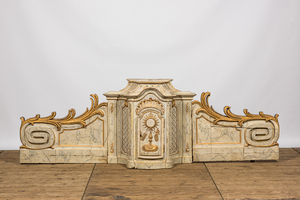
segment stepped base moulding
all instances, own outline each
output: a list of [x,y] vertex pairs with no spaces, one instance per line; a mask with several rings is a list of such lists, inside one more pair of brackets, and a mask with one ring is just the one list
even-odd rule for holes
[[21,118],[20,137],[22,144],[20,148],[20,163],[116,163],[125,164],[128,168],[151,169],[172,168],[174,164],[210,161],[274,160],[279,160],[279,146],[277,142],[279,135],[279,128],[278,115],[272,116],[260,112],[256,115],[244,110],[245,116],[233,114],[227,105],[224,109],[224,114],[217,113],[208,103],[209,92],[202,93],[200,101],[193,101],[194,93],[180,91],[174,88],[171,83],[172,79],[128,79],[128,85],[120,91],[106,93],[107,102],[99,103],[97,95],[91,95],[91,107],[85,111],[82,115],[75,117],[75,109],[70,109],[66,117],[59,119],[55,118],[56,112],[47,117],[40,117],[40,115],[27,119]]

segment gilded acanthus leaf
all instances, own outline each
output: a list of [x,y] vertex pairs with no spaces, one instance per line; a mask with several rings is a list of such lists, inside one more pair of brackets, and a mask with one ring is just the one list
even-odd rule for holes
[[29,124],[34,125],[34,123],[42,123],[51,124],[55,126],[56,126],[58,131],[61,129],[61,125],[66,124],[80,124],[83,128],[87,126],[86,125],[85,120],[89,118],[94,115],[98,114],[102,116],[103,118],[104,114],[103,111],[99,110],[98,109],[103,106],[107,106],[106,102],[99,104],[98,103],[98,97],[96,94],[92,94],[90,100],[91,98],[91,105],[90,109],[87,108],[85,112],[81,115],[75,118],[76,112],[73,108],[69,110],[67,116],[63,118],[58,119],[54,119],[55,115],[56,117],[56,112],[52,112],[50,116],[42,118],[41,118],[39,114],[32,118],[27,119],[26,121],[24,117],[20,118],[22,122],[21,125],[20,130],[22,130],[22,127],[27,123],[31,123]]
[[279,115],[277,113],[275,116],[267,115],[260,111],[258,115],[253,114],[249,113],[247,109],[244,109],[245,116],[237,115],[233,114],[230,110],[230,109],[229,105],[224,107],[224,111],[225,115],[223,115],[214,110],[212,106],[209,106],[208,99],[210,95],[210,93],[208,92],[204,93],[204,91],[201,95],[201,102],[197,101],[193,101],[192,104],[197,104],[201,107],[200,108],[196,110],[196,114],[200,114],[198,113],[203,112],[207,114],[214,119],[213,123],[216,124],[221,121],[232,122],[238,122],[239,127],[240,125],[241,127],[244,122],[255,120],[265,120],[266,122],[272,120],[276,122],[279,126],[278,119]]

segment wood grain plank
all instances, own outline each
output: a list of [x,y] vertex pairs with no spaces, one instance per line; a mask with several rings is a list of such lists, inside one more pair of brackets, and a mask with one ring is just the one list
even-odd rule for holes
[[[156,199],[222,199],[216,187],[217,186],[225,200],[226,199],[300,199],[300,152],[300,148],[280,148],[280,161],[238,162],[220,162],[206,163],[207,170],[203,163],[182,164],[178,165],[171,169],[149,170],[127,169],[124,165],[114,164],[96,164],[95,169],[85,193],[84,199]],[[41,200],[56,199],[81,199],[86,186],[90,177],[94,164],[19,164],[19,151],[10,151],[4,150],[0,155],[0,199],[37,199]],[[213,181],[209,174],[211,174]]]
[[300,154],[290,148],[288,149],[280,149],[280,157],[279,161],[269,162],[228,162],[206,163],[208,169],[212,176],[224,199],[289,199],[293,198],[300,199]]
[[300,153],[300,148],[292,148],[299,153]]
[[81,199],[92,170],[94,165],[95,164],[20,164],[19,159],[19,151],[5,151],[0,154],[0,199],[73,199]]
[[124,166],[120,165],[102,164],[97,164],[84,197],[84,199],[112,199],[116,198],[131,199],[204,199],[222,199],[203,163],[195,163],[191,164],[184,164],[178,165],[171,169],[149,170],[128,169]]

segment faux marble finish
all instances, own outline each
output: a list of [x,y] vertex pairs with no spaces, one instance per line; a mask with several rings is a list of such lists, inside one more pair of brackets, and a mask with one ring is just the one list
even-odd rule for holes
[[199,112],[198,115],[196,111],[201,107],[196,103],[193,108],[193,116],[192,114],[193,122],[193,161],[231,161],[254,160],[279,160],[279,145],[276,143],[279,137],[279,128],[277,123],[273,120],[265,121],[267,120],[258,120],[254,119],[243,123],[241,127],[238,122],[222,121],[215,123],[215,119],[204,112]]
[[74,149],[52,149],[36,150],[20,149],[20,162],[23,163],[107,163],[107,152],[106,150],[94,149],[78,149],[72,148]]
[[[98,104],[98,95],[92,95],[93,99],[90,111],[84,114],[85,118],[74,118],[75,112],[71,109],[67,117],[63,119],[53,119],[55,115],[44,118],[37,116],[26,121],[22,119],[20,137],[23,144],[20,148],[20,163],[115,163],[124,164],[129,168],[149,169],[172,168],[175,164],[208,161],[275,160],[279,157],[279,146],[277,142],[279,135],[279,124],[276,116],[265,115],[262,113],[254,115],[245,112],[246,116],[231,115],[227,108],[225,115],[221,115],[209,107],[207,102],[203,102],[208,93],[203,93],[201,97],[202,102],[192,102],[195,93],[176,90],[171,83],[172,79],[128,79],[128,85],[120,91],[106,93],[107,103]],[[62,124],[60,120],[66,120]]]
[[76,129],[71,129],[63,130],[63,131],[59,133],[59,146],[86,146],[103,147],[104,145],[104,120],[103,120],[98,117],[92,121],[91,120],[90,119],[86,121],[90,121],[92,122],[87,123],[89,124],[86,129],[80,129],[82,128]]
[[198,118],[196,118],[196,144],[198,145],[213,144],[240,144],[241,142],[241,130],[239,130],[235,127],[220,125],[215,125],[214,126],[213,121],[208,120],[205,116],[202,115]]
[[243,147],[235,147],[225,146],[217,147],[212,145],[208,148],[194,148],[193,153],[193,161],[202,161],[200,162],[209,161],[235,161],[244,160],[244,158]]
[[[84,128],[78,124],[62,125],[60,131],[53,125],[44,123],[26,124],[21,131],[21,138],[29,148],[20,147],[20,162],[23,163],[107,163],[107,141],[106,118],[97,114],[84,121],[88,125]],[[46,131],[52,134],[40,134],[40,131]],[[106,109],[104,108],[99,109],[105,113],[106,113]]]
[[[170,168],[177,163],[192,163],[191,146],[186,152],[186,143],[190,145],[192,141],[191,126],[191,103],[192,99],[195,94],[188,92],[182,92],[174,88],[171,83],[172,79],[159,79],[155,80],[139,79],[128,79],[128,84],[126,88],[117,92],[109,92],[104,94],[109,101],[116,100],[116,119],[111,129],[116,129],[116,134],[109,130],[108,138],[112,138],[116,137],[116,160],[112,160],[108,159],[108,163],[113,163],[115,162],[125,164],[130,168],[149,169]],[[183,112],[183,109],[187,104],[189,107],[187,112]],[[115,134],[112,136],[109,134]]]

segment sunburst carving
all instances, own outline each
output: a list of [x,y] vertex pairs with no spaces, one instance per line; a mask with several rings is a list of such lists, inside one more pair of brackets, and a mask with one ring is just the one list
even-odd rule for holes
[[[156,132],[155,133],[154,137],[155,141],[158,141],[159,137],[157,136],[160,135],[160,132],[158,127],[159,119],[154,115],[151,112],[143,118],[143,125],[147,132],[148,130],[149,134],[149,144],[146,144],[142,146],[142,149],[145,151],[150,152],[154,152],[158,150],[160,148],[156,145],[152,144],[153,138],[152,132]],[[142,137],[143,137],[142,133],[141,136]],[[142,138],[141,138],[142,140],[144,139]],[[145,136],[145,133],[144,134]]]
[[140,112],[140,111],[146,108],[154,108],[158,109],[161,113],[162,114],[164,114],[164,110],[165,111],[162,104],[159,100],[150,98],[148,99],[146,99],[140,102],[137,107],[136,112],[137,116]]

